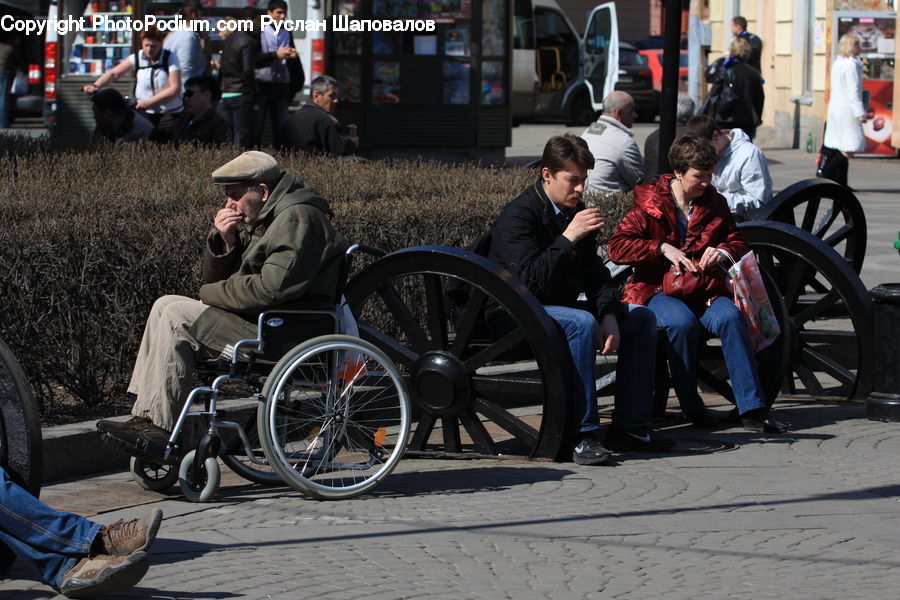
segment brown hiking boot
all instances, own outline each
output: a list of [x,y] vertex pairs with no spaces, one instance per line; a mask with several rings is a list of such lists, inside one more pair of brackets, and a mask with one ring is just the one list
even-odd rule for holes
[[112,524],[101,527],[100,531],[95,539],[95,548],[98,554],[102,554],[118,556],[125,556],[138,551],[146,551],[154,541],[162,519],[162,512],[159,508],[155,508],[148,514],[141,518],[128,521],[120,520]]
[[149,560],[146,552],[136,552],[127,556],[118,556],[98,555],[81,559],[60,581],[59,592],[69,598],[84,598],[106,593],[121,591],[130,588],[140,581],[149,568]]

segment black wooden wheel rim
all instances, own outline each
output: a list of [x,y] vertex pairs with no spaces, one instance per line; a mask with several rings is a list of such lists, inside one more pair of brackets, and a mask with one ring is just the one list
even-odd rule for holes
[[792,365],[793,376],[787,382],[788,391],[796,392],[798,382],[811,396],[835,399],[865,398],[872,389],[875,357],[872,301],[852,266],[832,248],[809,232],[787,224],[775,222],[749,222],[739,225],[763,268],[774,275],[790,317],[790,325],[797,334],[796,358]]
[[[414,419],[418,421],[408,450],[412,452],[429,451],[431,434],[439,427],[443,452],[558,458],[571,397],[571,358],[561,330],[522,283],[495,264],[471,252],[450,247],[426,246],[397,251],[370,265],[349,282],[345,293],[351,308],[359,320],[360,336],[383,350],[395,362],[407,380],[414,407]],[[489,300],[500,305],[516,326],[493,341],[478,337],[478,323]],[[511,349],[526,347],[537,368],[525,376],[488,368]],[[443,292],[452,284],[463,284],[470,300],[452,320]],[[379,305],[390,315],[388,322],[379,327],[366,319],[367,310]],[[520,417],[514,409],[523,406],[540,406],[540,424]],[[461,435],[464,430],[472,444],[463,446]]]
[[755,220],[777,221],[797,226],[811,233],[834,249],[848,261],[856,273],[860,273],[864,260],[867,242],[867,229],[864,211],[857,197],[846,187],[827,179],[813,178],[794,183],[780,192],[754,216]]
[[21,485],[34,495],[38,497],[41,487],[42,459],[42,441],[39,411],[30,386],[17,360],[11,350],[4,341],[0,338],[0,463],[14,481]]

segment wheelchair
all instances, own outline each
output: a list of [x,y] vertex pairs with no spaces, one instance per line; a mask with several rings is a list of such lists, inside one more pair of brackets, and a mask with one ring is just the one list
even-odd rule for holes
[[[257,338],[238,340],[217,359],[199,363],[197,373],[210,384],[194,388],[187,397],[165,448],[147,441],[141,458],[132,458],[130,470],[134,479],[144,488],[161,492],[178,482],[185,497],[194,502],[209,502],[219,487],[221,475],[218,458],[237,474],[254,483],[276,485],[283,483],[314,499],[346,499],[369,491],[394,470],[408,443],[411,415],[409,396],[401,372],[385,353],[362,339],[340,334],[344,309],[340,301],[353,253],[360,251],[378,252],[357,244],[344,255],[336,303],[306,303],[298,310],[271,310],[258,315]],[[234,413],[242,418],[224,418],[219,403],[227,396],[252,397],[250,408]],[[308,337],[311,331],[325,333],[297,343],[297,337]],[[191,410],[202,400],[203,410]]]

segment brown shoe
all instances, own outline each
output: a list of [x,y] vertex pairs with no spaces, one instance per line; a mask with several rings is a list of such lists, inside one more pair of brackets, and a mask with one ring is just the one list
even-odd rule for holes
[[154,541],[162,519],[162,512],[159,508],[155,508],[148,514],[141,518],[128,521],[120,520],[110,525],[103,526],[100,530],[95,541],[100,543],[96,546],[97,553],[118,556],[125,556],[138,551],[146,551]]
[[149,562],[148,555],[144,552],[137,552],[127,556],[118,556],[98,555],[82,559],[67,573],[63,577],[60,583],[59,592],[68,598],[81,598],[90,597],[100,594],[120,591],[130,588],[140,581],[149,568]]

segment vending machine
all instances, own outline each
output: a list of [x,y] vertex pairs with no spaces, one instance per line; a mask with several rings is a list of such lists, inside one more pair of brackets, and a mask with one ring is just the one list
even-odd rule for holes
[[863,127],[867,142],[866,149],[860,156],[897,156],[897,150],[891,143],[894,129],[893,108],[895,56],[895,33],[897,20],[895,12],[835,11],[832,41],[832,56],[836,56],[838,41],[844,33],[852,33],[860,39],[861,51],[859,58],[864,64],[863,85],[863,99],[868,119]]

